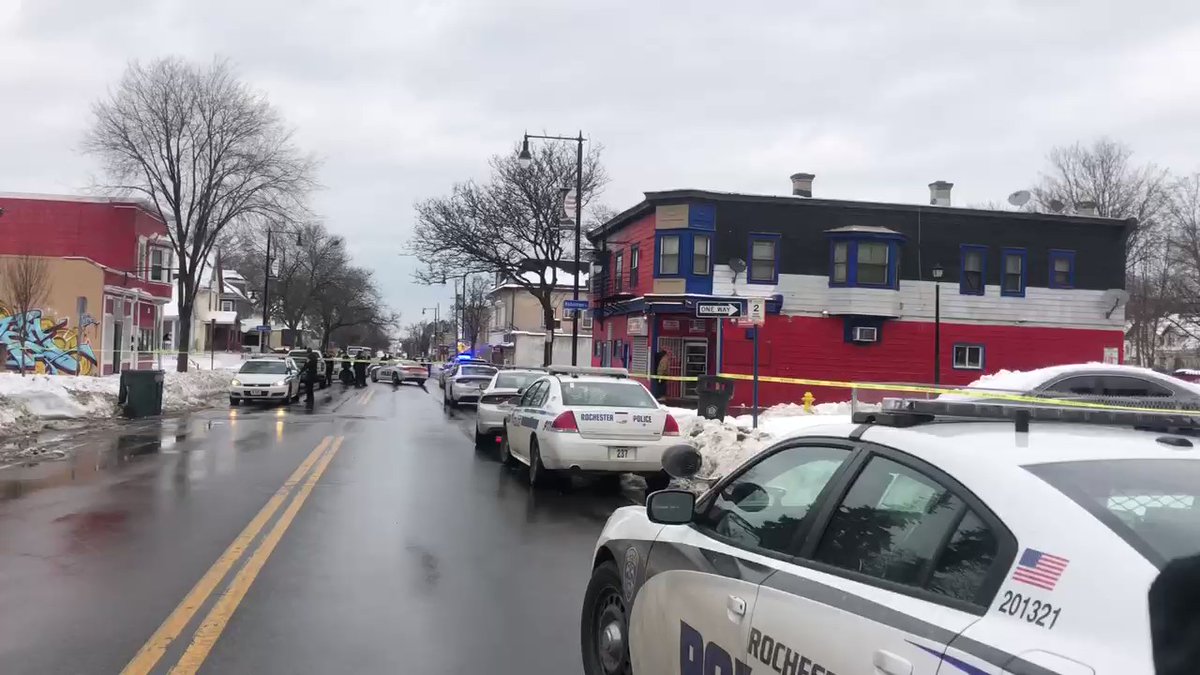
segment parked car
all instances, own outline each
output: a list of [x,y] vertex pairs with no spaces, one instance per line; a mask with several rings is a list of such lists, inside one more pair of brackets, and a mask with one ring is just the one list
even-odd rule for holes
[[463,364],[472,364],[488,366],[494,368],[496,367],[489,362],[480,359],[472,358],[463,358],[461,357],[445,362],[441,367],[438,373],[439,386],[444,388],[449,377],[452,376],[456,367]]
[[[318,360],[317,369],[318,377],[317,384],[318,388],[325,388],[331,385],[331,379],[326,377],[326,368],[323,355],[318,350],[312,350]],[[289,351],[288,356],[293,360],[303,373],[307,360],[307,351],[303,349]],[[300,380],[303,384],[303,375]]]
[[231,405],[238,405],[244,401],[281,402],[285,403],[298,400],[301,392],[299,367],[293,359],[283,356],[265,356],[245,361],[231,382],[229,393]]
[[499,371],[482,391],[477,405],[475,439],[476,448],[480,448],[493,440],[500,441],[503,433],[504,420],[512,409],[512,404],[529,384],[546,374],[544,370],[522,369],[508,369]]
[[462,403],[473,403],[478,401],[482,390],[491,380],[498,370],[489,364],[468,362],[456,365],[447,378],[444,390],[444,403],[451,407],[456,407]]
[[1144,407],[1148,398],[1152,404],[1162,403],[1164,407],[1200,406],[1200,386],[1175,377],[1144,368],[1111,364],[1092,363],[1055,366],[1021,372],[1006,372],[984,378],[969,389],[980,391],[978,397],[964,393],[942,395],[942,399],[988,399],[989,392],[1049,398],[1059,398],[1094,402],[1119,404],[1125,399],[1136,400]]
[[413,382],[422,386],[428,377],[428,372],[426,367],[414,361],[400,360],[382,367],[375,372],[376,381],[390,382],[396,385],[407,382]]

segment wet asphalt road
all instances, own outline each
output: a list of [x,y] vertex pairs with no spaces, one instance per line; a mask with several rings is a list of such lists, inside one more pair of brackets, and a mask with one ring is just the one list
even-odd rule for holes
[[164,673],[179,661],[209,673],[580,673],[578,615],[594,540],[610,512],[638,496],[579,485],[564,492],[530,491],[523,471],[504,468],[492,452],[473,449],[473,412],[443,411],[436,383],[426,391],[414,386],[372,385],[364,390],[326,390],[311,411],[304,407],[212,410],[182,418],[139,422],[97,432],[70,461],[0,470],[0,673],[117,673],[132,662]]

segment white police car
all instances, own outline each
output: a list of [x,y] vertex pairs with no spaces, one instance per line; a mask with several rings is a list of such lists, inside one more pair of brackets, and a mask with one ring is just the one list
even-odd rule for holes
[[[624,507],[613,513],[599,538],[581,618],[582,655],[588,675],[622,673],[788,673],[816,675],[1153,674],[1154,670],[1147,590],[1167,561],[1200,552],[1200,439],[1146,428],[1199,427],[1200,419],[1174,415],[938,401],[892,401],[892,410],[810,429],[764,450],[718,482],[698,500],[689,492],[668,489],[649,496],[646,507]],[[663,459],[669,470],[681,457],[698,466],[688,452],[673,449]]]
[[519,462],[529,466],[529,481],[534,486],[549,484],[563,471],[583,473],[634,473],[642,475],[651,489],[667,486],[670,478],[662,470],[661,453],[678,440],[679,424],[654,398],[640,381],[629,379],[626,369],[550,366],[547,375],[528,385],[506,420],[500,454],[507,464]]

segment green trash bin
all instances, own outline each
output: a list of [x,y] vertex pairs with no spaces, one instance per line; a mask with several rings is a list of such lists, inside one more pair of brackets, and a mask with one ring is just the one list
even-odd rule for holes
[[121,372],[118,402],[122,407],[124,415],[129,418],[139,418],[158,415],[162,413],[164,379],[164,370],[129,370]]

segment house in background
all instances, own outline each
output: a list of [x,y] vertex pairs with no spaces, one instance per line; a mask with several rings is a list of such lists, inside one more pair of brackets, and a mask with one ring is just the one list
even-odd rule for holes
[[1154,339],[1153,358],[1138,353],[1139,336],[1134,334],[1132,326],[1126,337],[1126,353],[1127,361],[1164,372],[1172,372],[1180,370],[1194,371],[1187,378],[1194,379],[1200,376],[1200,325],[1193,319],[1175,314],[1166,316],[1159,324]]
[[[754,357],[754,331],[733,320],[698,315],[697,302],[720,300],[746,310],[748,297],[765,301],[765,324],[758,331],[760,373],[764,375],[821,380],[966,384],[986,373],[1085,361],[1120,362],[1124,327],[1125,239],[1135,222],[1087,215],[1095,206],[1077,204],[1077,216],[958,208],[950,206],[951,183],[931,183],[929,206],[812,198],[812,174],[795,174],[789,195],[738,194],[689,189],[646,193],[645,199],[588,234],[598,252],[591,285],[597,365],[623,366],[647,374],[655,348],[669,351],[672,375],[750,374]],[[784,383],[762,383],[759,398],[763,405],[799,399],[804,390]],[[695,395],[695,384],[672,382],[667,395],[684,399]],[[847,400],[847,390],[808,388],[822,401]],[[750,384],[737,383],[734,403],[750,402]]]
[[[485,342],[491,347],[490,360],[498,364],[522,366],[542,366],[544,359],[544,345],[549,333],[541,303],[522,284],[510,279],[497,278],[496,286],[488,293],[491,305],[489,327]],[[572,313],[563,309],[563,301],[572,297],[574,280],[568,266],[557,267],[553,277],[547,271],[545,278],[554,278],[556,285],[551,297],[555,324],[552,353],[553,364],[567,365],[571,364]],[[590,362],[592,339],[592,316],[584,311],[579,329],[578,361],[581,366]],[[580,279],[580,299],[586,298],[588,280],[585,272]],[[539,271],[529,270],[522,273],[535,283],[540,278]]]
[[50,279],[45,301],[21,321],[14,317],[11,303],[0,297],[0,343],[8,347],[4,366],[13,370],[21,363],[42,373],[111,374],[125,369],[153,367],[162,338],[163,309],[171,297],[170,273],[173,257],[166,226],[149,204],[133,199],[79,196],[0,193],[0,264],[25,255],[47,260]]

